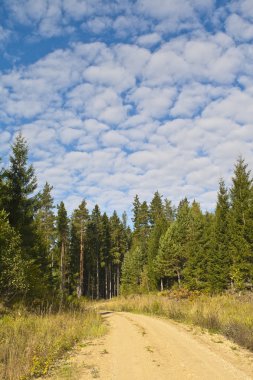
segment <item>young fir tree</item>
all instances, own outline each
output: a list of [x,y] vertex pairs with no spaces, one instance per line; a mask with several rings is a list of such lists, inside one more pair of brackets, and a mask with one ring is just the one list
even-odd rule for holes
[[141,204],[139,198],[137,194],[134,199],[133,206],[133,210],[132,208],[133,214],[133,218],[132,218],[134,229],[134,231],[138,231],[139,229],[139,223],[140,225],[139,217]]
[[246,286],[252,286],[253,280],[253,254],[252,249],[253,233],[252,206],[252,179],[250,175],[250,171],[247,169],[247,165],[242,158],[239,158],[235,166],[234,175],[232,179],[232,186],[230,191],[231,207],[229,218],[229,228],[230,238],[229,251],[232,259],[231,272],[231,278],[234,285],[237,289],[242,289]]
[[2,209],[0,212],[0,297],[1,301],[7,302],[16,301],[19,297],[23,297],[28,289],[28,284],[26,276],[26,262],[22,259],[21,243],[20,238],[16,231],[10,226],[6,212]]
[[205,218],[202,213],[200,206],[195,200],[191,206],[190,210],[187,243],[186,247],[187,253],[187,258],[183,272],[184,279],[184,283],[191,289],[204,290],[207,286],[207,256],[205,246],[206,241],[204,240]]
[[213,223],[213,229],[210,233],[210,238],[212,241],[209,252],[208,263],[208,280],[209,290],[213,293],[220,292],[228,288],[230,281],[230,275],[231,259],[228,248],[230,239],[229,236],[229,195],[223,179],[221,179],[219,183],[219,189],[217,199],[217,203]]
[[57,206],[58,212],[56,220],[57,224],[58,246],[60,251],[60,290],[61,300],[63,300],[65,295],[66,295],[66,287],[67,265],[67,255],[68,241],[69,229],[67,213],[65,206],[63,202],[59,202],[61,203]]
[[34,246],[36,239],[34,220],[35,211],[37,206],[37,197],[33,194],[37,187],[37,183],[34,171],[33,166],[28,164],[28,146],[23,136],[19,133],[15,140],[14,144],[12,146],[12,153],[10,157],[10,167],[4,171],[4,175],[6,191],[4,193],[5,198],[4,201],[4,207],[8,215],[10,224],[20,235],[22,248],[30,258],[34,254]]
[[136,246],[137,247],[132,247],[132,249],[126,253],[122,266],[121,289],[122,294],[126,294],[139,293],[141,288],[142,275],[144,264],[143,252],[142,252],[140,247]]
[[147,271],[147,277],[143,276],[143,282],[146,277],[146,290],[155,290],[157,287],[157,283],[158,279],[157,278],[156,271],[154,270],[155,266],[156,257],[158,253],[159,246],[159,242],[161,237],[165,232],[168,227],[168,222],[166,216],[165,208],[162,201],[162,197],[157,190],[151,202],[149,210],[150,222],[151,227],[150,228],[150,232],[147,245],[148,245],[148,261],[146,269]]
[[161,281],[161,290],[163,289],[165,280],[170,286],[176,281],[180,287],[181,285],[183,272],[188,256],[188,251],[187,247],[189,240],[190,211],[190,210],[188,201],[186,198],[180,202],[177,211],[177,217],[175,222],[170,225],[165,234],[161,238],[157,258],[156,256],[155,264],[156,272]]

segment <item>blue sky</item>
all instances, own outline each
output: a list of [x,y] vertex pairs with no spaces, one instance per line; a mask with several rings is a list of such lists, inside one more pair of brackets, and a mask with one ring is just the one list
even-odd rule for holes
[[149,201],[156,190],[176,203],[185,196],[199,201],[204,209],[214,209],[218,182],[222,175],[229,185],[235,159],[241,154],[253,169],[253,0],[224,1],[204,0],[120,0],[116,1],[82,0],[2,0],[0,12],[0,154],[6,162],[10,145],[17,131],[21,130],[30,145],[30,157],[35,167],[40,187],[47,181],[54,186],[55,201],[64,200],[70,212],[84,197],[91,208],[97,203],[107,212],[129,210],[134,196],[137,192],[141,199]]

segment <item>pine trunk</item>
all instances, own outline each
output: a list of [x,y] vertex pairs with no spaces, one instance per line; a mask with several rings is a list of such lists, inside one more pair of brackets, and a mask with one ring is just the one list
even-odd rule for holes
[[80,244],[80,276],[79,280],[80,296],[83,296],[84,292],[84,258],[83,235],[83,231],[81,227]]
[[105,269],[105,298],[108,299],[108,269],[106,264]]
[[99,299],[99,287],[100,289],[99,282],[99,260],[97,256],[96,274],[96,281],[97,279],[96,284],[96,299]]
[[110,263],[109,272],[109,297],[111,300],[112,296],[112,268]]
[[119,263],[117,266],[117,286],[116,295],[119,296],[120,282],[120,272]]
[[164,290],[163,279],[162,277],[160,283],[161,291],[163,291]]
[[61,273],[61,290],[62,298],[64,293],[65,287],[65,243],[63,239],[61,246],[61,269],[60,267]]

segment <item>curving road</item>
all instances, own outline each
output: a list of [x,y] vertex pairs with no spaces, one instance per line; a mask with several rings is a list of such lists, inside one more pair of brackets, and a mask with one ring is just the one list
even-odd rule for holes
[[76,370],[70,379],[87,380],[97,378],[104,380],[183,380],[187,379],[212,380],[240,380],[253,379],[253,354],[240,348],[224,338],[217,335],[203,334],[200,329],[192,329],[187,326],[166,320],[147,316],[128,313],[108,312],[101,313],[109,326],[109,331],[107,335],[83,347],[72,358],[72,364]]

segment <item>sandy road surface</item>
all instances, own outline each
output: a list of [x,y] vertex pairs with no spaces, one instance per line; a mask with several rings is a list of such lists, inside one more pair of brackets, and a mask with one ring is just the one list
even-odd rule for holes
[[98,378],[104,380],[172,380],[176,379],[227,380],[253,379],[253,354],[234,345],[221,336],[205,334],[200,332],[190,331],[189,327],[165,320],[142,315],[137,315],[129,313],[116,313],[104,312],[103,315],[109,326],[109,333],[104,337],[84,347],[72,357],[72,364],[76,367],[75,377],[73,373],[69,378],[84,380]]

